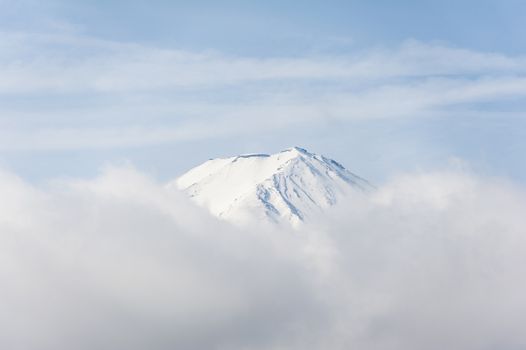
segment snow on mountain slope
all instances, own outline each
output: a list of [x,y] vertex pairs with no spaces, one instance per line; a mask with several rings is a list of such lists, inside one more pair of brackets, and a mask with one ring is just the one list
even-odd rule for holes
[[346,170],[343,166],[333,160],[309,152],[302,148],[294,147],[273,155],[261,154],[249,154],[230,158],[210,160],[192,169],[168,185],[186,192],[197,204],[207,208],[214,216],[239,224],[245,224],[260,220],[269,220],[276,223],[287,222],[296,226],[310,217],[337,203],[340,199],[354,191],[366,191],[373,188],[368,182]]

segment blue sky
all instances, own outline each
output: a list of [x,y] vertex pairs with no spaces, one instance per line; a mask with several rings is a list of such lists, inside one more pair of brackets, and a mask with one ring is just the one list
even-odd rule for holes
[[86,34],[108,39],[150,43],[193,49],[213,49],[246,54],[271,55],[281,55],[285,52],[292,54],[326,48],[329,43],[323,44],[317,41],[332,41],[335,46],[350,40],[356,45],[394,45],[409,38],[420,40],[440,40],[464,47],[483,50],[522,53],[523,49],[521,42],[526,31],[522,15],[526,9],[526,5],[522,0],[432,1],[385,1],[322,1],[318,0],[294,1],[157,1],[147,2],[135,0],[127,1],[66,1],[62,0],[34,1],[4,1],[3,22],[15,29],[45,30],[54,22],[70,26]]
[[503,176],[525,183],[526,169],[523,159],[526,149],[526,60],[524,44],[526,3],[522,1],[259,1],[22,1],[0,0],[0,165],[36,182],[63,176],[90,176],[106,164],[128,162],[165,180],[209,158],[248,152],[274,152],[295,144],[333,157],[358,173],[378,183],[399,172],[462,165],[484,174]]

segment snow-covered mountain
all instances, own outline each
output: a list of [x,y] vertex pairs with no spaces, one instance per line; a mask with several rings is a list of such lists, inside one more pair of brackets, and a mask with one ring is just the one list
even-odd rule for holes
[[253,220],[269,220],[276,223],[287,222],[296,227],[313,216],[332,206],[344,197],[353,193],[366,191],[373,188],[367,181],[348,171],[340,164],[333,160],[298,147],[294,147],[273,155],[261,154],[249,154],[223,159],[212,159],[192,169],[168,185],[186,191],[194,202],[206,208],[215,216],[240,225],[257,222]]

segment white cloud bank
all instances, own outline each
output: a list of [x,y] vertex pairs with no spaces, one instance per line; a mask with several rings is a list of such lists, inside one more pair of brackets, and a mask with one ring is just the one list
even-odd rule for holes
[[7,172],[0,173],[0,299],[0,348],[16,350],[107,349],[401,349],[517,349],[526,347],[523,326],[526,322],[526,284],[524,277],[526,262],[526,192],[512,184],[456,172],[409,174],[380,187],[372,197],[351,200],[313,227],[296,233],[255,227],[241,231],[213,219],[187,202],[179,193],[171,192],[143,174],[128,168],[110,168],[94,180],[59,180],[44,188],[36,188]]

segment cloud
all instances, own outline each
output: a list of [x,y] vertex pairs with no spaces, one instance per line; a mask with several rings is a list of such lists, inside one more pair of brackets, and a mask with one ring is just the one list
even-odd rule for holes
[[526,284],[522,282],[524,270],[526,192],[513,184],[459,172],[405,174],[382,186],[371,197],[351,199],[314,224],[298,232],[260,227],[236,228],[212,218],[189,202],[185,197],[132,168],[109,167],[98,178],[58,180],[37,188],[11,173],[0,173],[0,278],[4,282],[0,294],[4,307],[0,317],[0,346],[11,349],[248,349],[460,349],[523,348],[526,344],[523,332]]
[[373,119],[425,118],[431,116],[449,117],[457,109],[464,113],[475,110],[480,118],[488,114],[476,106],[490,102],[501,116],[506,117],[510,112],[504,106],[507,102],[524,98],[526,59],[522,56],[511,56],[498,53],[473,51],[444,44],[407,41],[395,48],[372,48],[352,51],[339,55],[321,54],[296,57],[249,57],[230,55],[215,51],[194,52],[134,43],[108,41],[66,32],[59,34],[42,34],[3,32],[0,36],[0,110],[3,133],[0,148],[4,150],[56,150],[136,147],[196,140],[206,137],[226,137],[289,129],[303,125],[313,126],[333,121],[344,122]]
[[526,72],[526,60],[523,56],[511,57],[502,54],[478,52],[436,44],[426,44],[409,40],[396,49],[372,49],[352,54],[332,55],[320,55],[301,57],[264,58],[232,56],[213,51],[196,52],[101,40],[94,38],[71,35],[47,35],[3,32],[3,64],[1,68],[3,77],[1,91],[8,93],[40,90],[117,92],[124,91],[137,91],[164,88],[198,88],[257,82],[290,80],[351,81],[364,82],[405,77],[423,77],[449,75],[488,74],[517,74]]

